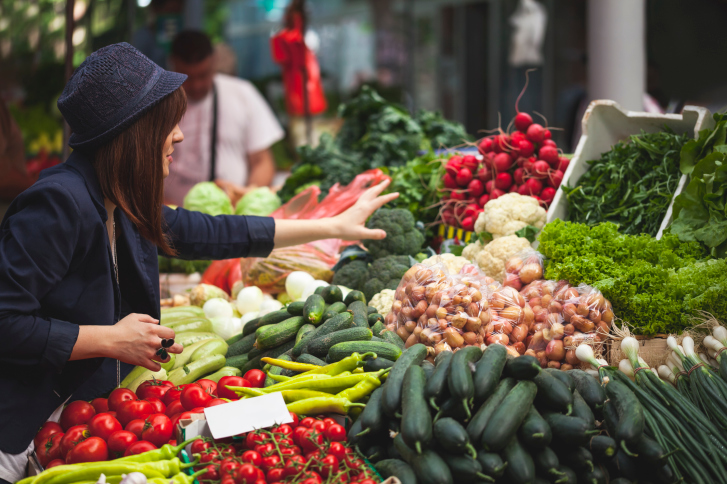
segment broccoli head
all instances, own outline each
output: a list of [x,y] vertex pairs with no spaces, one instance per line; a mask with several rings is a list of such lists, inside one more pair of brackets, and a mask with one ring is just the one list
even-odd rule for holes
[[353,290],[360,290],[366,278],[368,269],[368,265],[366,261],[358,259],[359,260],[354,260],[344,265],[338,270],[334,274],[332,281],[332,285],[341,285]]
[[382,209],[376,210],[367,223],[367,227],[373,229],[384,229],[388,236],[382,240],[367,240],[363,243],[375,260],[380,258],[392,255],[399,255],[414,256],[420,251],[424,242],[424,235],[415,228],[415,220],[411,212],[405,209]]
[[392,255],[375,260],[369,269],[363,284],[362,291],[368,300],[384,289],[396,289],[405,273],[411,266],[409,256],[404,256]]

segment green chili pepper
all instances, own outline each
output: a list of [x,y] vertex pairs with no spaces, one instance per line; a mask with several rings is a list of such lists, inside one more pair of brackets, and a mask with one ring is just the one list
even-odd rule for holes
[[366,378],[372,376],[378,378],[386,371],[382,370],[379,372],[373,373],[373,372],[358,374],[353,374],[346,372],[334,377],[304,381],[299,381],[295,379],[276,385],[279,388],[269,387],[262,390],[268,393],[279,390],[303,389],[312,390],[335,394],[345,390],[355,385]]
[[140,454],[119,458],[111,462],[135,462],[142,463],[159,461],[172,459],[178,456],[182,449],[184,449],[187,445],[202,437],[198,436],[197,437],[187,440],[176,446],[168,444],[163,445],[161,448]]
[[86,463],[82,467],[55,476],[50,479],[41,480],[40,475],[38,480],[34,481],[34,484],[68,484],[91,479],[98,479],[101,473],[108,476],[126,474],[133,472],[141,472],[148,478],[158,477],[167,478],[174,475],[179,474],[182,470],[195,465],[199,462],[199,457],[193,462],[186,464],[182,464],[180,460],[176,457],[172,459],[161,461],[143,463],[133,462],[118,462],[114,461]]
[[302,372],[306,372],[317,369],[321,368],[320,366],[309,364],[289,361],[266,357],[261,359],[262,362],[275,366],[293,371]]
[[[272,393],[281,393],[286,404],[300,400],[309,398],[325,396],[330,396],[330,394],[328,393],[310,390],[284,390]],[[265,395],[268,393],[262,393],[259,389],[245,388],[240,393],[252,398],[259,396]]]
[[364,360],[370,357],[376,357],[375,353],[370,352],[362,355],[358,353],[355,353],[335,363],[313,369],[293,378],[298,378],[309,375],[316,374],[326,374],[331,376],[335,376],[347,371],[352,371],[362,364]]
[[152,484],[170,484],[170,482],[174,484],[192,484],[197,477],[208,471],[204,468],[190,475],[183,473],[179,473],[166,479],[158,480],[156,478]]
[[365,407],[365,405],[360,403],[353,403],[346,399],[334,396],[328,396],[324,397],[315,397],[302,400],[286,405],[289,411],[299,415],[314,415],[322,413],[333,413],[346,414],[349,408],[356,407]]
[[[273,380],[279,382],[283,382],[287,381],[291,379],[291,377],[281,375],[277,375],[273,373],[268,373],[267,376]],[[272,386],[274,385],[269,385]]]
[[357,402],[370,394],[381,385],[380,379],[373,376],[368,376],[355,385],[337,394],[336,397],[344,398],[352,402]]

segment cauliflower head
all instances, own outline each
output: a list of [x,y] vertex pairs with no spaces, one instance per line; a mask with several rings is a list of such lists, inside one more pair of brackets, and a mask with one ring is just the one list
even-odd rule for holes
[[439,263],[444,264],[450,274],[458,274],[465,265],[470,263],[470,260],[462,256],[456,256],[450,253],[446,253],[440,255],[434,256],[424,260],[422,263],[427,266],[432,266]]
[[540,206],[535,198],[514,193],[508,193],[487,203],[483,211],[479,215],[475,225],[475,233],[488,232],[496,239],[505,236],[512,235],[519,230],[529,225],[542,229],[546,222],[546,210]]
[[527,239],[513,235],[507,235],[496,239],[484,246],[478,240],[476,243],[468,245],[463,251],[463,256],[476,263],[485,274],[495,279],[499,282],[503,282],[505,274],[505,263],[512,257],[520,252],[531,248],[530,244]]
[[388,315],[391,311],[394,300],[395,290],[391,289],[383,289],[382,291],[374,295],[369,302],[369,305],[377,309],[378,313],[384,316]]

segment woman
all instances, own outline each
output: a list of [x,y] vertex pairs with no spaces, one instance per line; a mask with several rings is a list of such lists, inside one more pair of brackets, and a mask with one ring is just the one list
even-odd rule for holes
[[[386,184],[369,189],[354,206],[337,217],[313,221],[231,216],[216,217],[162,206],[164,177],[168,175],[175,144],[184,140],[178,125],[187,104],[181,85],[186,76],[165,71],[124,42],[100,49],[85,60],[72,76],[57,104],[73,132],[68,144],[75,150],[66,163],[43,172],[40,180],[14,200],[0,228],[0,396],[0,482],[20,479],[35,432],[99,367],[105,357],[158,371],[161,361],[156,355],[164,339],[174,339],[173,330],[157,325],[160,312],[157,252],[186,259],[220,259],[266,255],[274,248],[337,237],[348,240],[386,237],[383,231],[365,229],[364,222],[372,212],[398,195],[379,196]],[[183,348],[176,343],[167,350],[179,354]]]

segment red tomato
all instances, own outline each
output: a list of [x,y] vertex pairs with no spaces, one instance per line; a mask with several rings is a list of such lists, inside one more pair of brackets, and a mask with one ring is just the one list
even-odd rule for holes
[[236,480],[237,484],[254,484],[258,478],[258,470],[253,464],[246,463],[239,467],[237,471]]
[[189,411],[191,414],[204,413],[204,408],[206,407],[201,406],[200,407],[196,407],[192,409]]
[[273,468],[278,466],[281,462],[281,458],[277,455],[269,455],[271,456],[264,457],[262,463],[261,467],[266,471]]
[[328,449],[328,454],[336,457],[340,462],[345,458],[346,454],[344,445],[339,442],[332,442]]
[[247,380],[253,388],[263,388],[266,377],[266,373],[261,370],[254,369],[250,370],[243,375],[243,379]]
[[109,411],[105,412],[102,412],[108,414],[115,418],[117,418],[117,412],[113,411]]
[[322,420],[324,421],[323,422],[326,426],[326,428],[330,427],[332,425],[337,424],[339,423],[335,420],[331,418],[326,418]]
[[88,429],[88,425],[79,425],[72,427],[66,432],[61,441],[61,452],[64,459],[70,450],[78,443],[90,437],[90,434]]
[[360,480],[360,484],[377,484],[375,480],[371,479],[365,479],[361,481]]
[[225,477],[220,481],[220,484],[236,484],[236,480],[229,476]]
[[181,393],[186,386],[186,385],[181,385],[167,390],[162,399],[163,403],[168,406],[174,401],[180,399]]
[[123,428],[117,419],[106,413],[102,413],[96,415],[89,420],[88,425],[90,435],[99,437],[106,441],[112,433],[122,430]]
[[262,465],[262,456],[257,452],[253,450],[249,450],[244,452],[241,456],[241,460],[246,463],[248,463],[258,467]]
[[193,384],[184,389],[181,394],[180,400],[185,409],[190,411],[198,407],[204,407],[207,402],[212,399],[211,395],[205,392],[201,385]]
[[130,445],[131,445],[138,441],[137,435],[130,431],[126,430],[119,430],[110,435],[107,441],[110,458],[117,458],[122,457]]
[[321,476],[317,473],[312,471],[305,471],[302,477],[306,479],[302,482],[304,483],[309,484],[321,484],[322,480]]
[[323,433],[327,427],[327,425],[322,421],[314,421],[310,427],[310,428],[317,431],[321,433]]
[[327,439],[331,441],[338,442],[345,442],[347,438],[346,431],[343,426],[337,424],[333,424],[325,430],[324,434]]
[[125,430],[131,432],[136,435],[139,440],[142,440],[142,433],[144,429],[145,424],[145,420],[139,419],[135,419],[128,423],[124,429]]
[[110,393],[108,400],[108,404],[109,410],[114,411],[118,411],[118,408],[123,402],[128,401],[137,400],[136,394],[130,390],[125,388],[117,388]]
[[117,409],[117,417],[120,423],[125,426],[131,421],[137,419],[144,419],[155,412],[153,405],[149,402],[142,400],[134,400],[132,401],[124,401]]
[[158,447],[160,447],[165,444],[171,439],[173,432],[173,428],[170,418],[160,412],[147,417],[143,428],[141,438],[152,443]]
[[169,390],[175,386],[169,381],[152,379],[142,382],[137,389],[136,394],[139,399],[147,399],[151,397],[162,399],[168,390]]
[[185,412],[187,411],[180,413],[171,417],[171,420],[173,428],[177,428],[176,427],[180,420],[185,419],[191,419],[192,413],[193,412]]
[[290,447],[281,448],[280,451],[281,455],[286,456],[300,455],[302,453],[300,447],[296,446],[288,446]]
[[327,477],[337,472],[339,467],[339,460],[333,455],[329,454],[321,459],[317,465],[317,467],[323,477]]
[[308,429],[301,439],[300,445],[304,452],[308,453],[317,450],[319,446],[323,444],[324,440],[322,434],[312,429]]
[[206,392],[212,396],[217,396],[216,392],[218,384],[212,380],[206,379],[199,379],[196,383],[202,387]]
[[301,445],[302,440],[304,436],[309,429],[305,427],[301,426],[295,428],[292,438],[297,445]]
[[280,425],[272,431],[274,434],[278,434],[283,435],[287,437],[291,436],[293,431],[291,426],[286,424],[281,424],[283,425]]
[[60,424],[64,431],[66,431],[72,427],[78,425],[86,424],[95,414],[96,412],[93,406],[87,402],[78,400],[80,401],[75,401],[66,406],[62,412],[60,420]]
[[254,484],[268,484],[264,477],[261,479],[256,480]]
[[124,454],[125,458],[127,456],[140,454],[157,448],[155,445],[147,441],[142,440],[134,443],[130,445],[127,449]]
[[292,412],[289,412],[290,415],[293,420],[294,421],[286,425],[288,425],[293,429],[297,428],[299,424],[299,419],[298,415]]
[[305,459],[309,461],[316,461],[320,459],[321,457],[321,452],[318,450],[314,450],[316,451],[310,452],[305,454]]
[[164,413],[171,418],[172,417],[177,414],[180,413],[184,412],[185,410],[180,401],[179,400],[175,400],[170,404],[166,407],[166,409]]
[[317,420],[311,417],[306,417],[300,421],[299,425],[307,428],[311,428],[314,422]]
[[87,462],[107,461],[109,456],[107,443],[102,438],[93,436],[77,444],[68,454],[65,460],[67,464],[73,464]]
[[227,457],[220,465],[220,474],[224,476],[228,475],[234,477],[237,471],[241,466],[240,462],[233,459],[235,458]]
[[165,413],[166,409],[166,407],[160,399],[155,397],[150,397],[145,399],[145,401],[147,401],[153,405],[154,409],[154,413]]
[[276,452],[276,448],[274,444],[270,443],[266,444],[255,445],[254,451],[261,455],[261,456],[266,457]]
[[217,461],[220,455],[218,451],[212,447],[201,452],[201,456],[200,461],[203,463],[207,463]]
[[215,398],[211,400],[206,404],[205,408],[207,408],[228,403],[227,401],[219,398]]
[[284,469],[282,468],[273,468],[269,470],[268,471],[266,477],[268,482],[277,482],[281,481],[284,476]]
[[43,467],[46,469],[50,469],[50,468],[62,465],[65,465],[65,461],[62,459],[57,459],[53,460]]
[[47,468],[47,464],[54,460],[61,459],[63,456],[61,449],[61,442],[65,434],[61,432],[49,435],[41,445],[36,446],[35,450],[41,465]]
[[232,400],[236,400],[240,397],[233,391],[226,388],[227,386],[242,387],[251,387],[250,383],[239,376],[223,376],[219,381],[216,389],[218,398],[226,398]]
[[252,431],[247,434],[245,440],[246,445],[248,449],[253,449],[257,445],[265,442],[269,440],[268,436],[257,431]]
[[46,421],[41,427],[34,439],[35,447],[38,448],[42,446],[47,440],[51,435],[58,433],[63,433],[63,429],[61,428],[60,424],[50,421]]
[[305,465],[307,461],[303,456],[299,455],[294,455],[289,458],[286,461],[284,469],[284,477],[292,476],[298,474],[302,470]]
[[99,413],[108,412],[109,410],[108,403],[108,399],[104,398],[96,398],[92,400],[91,404],[94,408],[97,414]]
[[216,481],[220,479],[220,475],[216,465],[210,464],[203,468],[207,471],[196,478],[201,481],[204,480],[212,480]]
[[202,439],[197,439],[192,442],[191,447],[191,454],[200,454],[207,449],[214,447],[210,441]]

